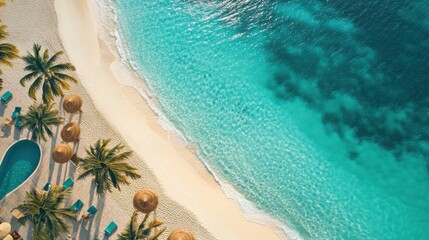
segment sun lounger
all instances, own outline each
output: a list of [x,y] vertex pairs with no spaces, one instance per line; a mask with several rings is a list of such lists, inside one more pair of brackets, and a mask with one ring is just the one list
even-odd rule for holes
[[13,119],[11,120],[13,120],[17,118],[19,115],[20,117],[21,107],[15,107],[14,113],[13,111],[11,118]]
[[51,184],[48,182],[47,182],[42,189],[45,191],[47,191],[51,188]]
[[116,231],[118,226],[117,225],[114,221],[111,221],[107,227],[105,228],[104,232],[105,236],[109,236],[114,232]]
[[90,217],[92,216],[97,212],[97,208],[95,206],[91,205],[89,209],[87,211]]
[[63,186],[64,190],[65,190],[71,187],[74,183],[73,179],[69,178],[63,183]]
[[16,209],[14,209],[11,211],[11,215],[18,220],[22,218],[23,217],[24,217],[23,213],[19,210],[15,208]]
[[6,125],[11,125],[12,121],[10,118],[5,118],[3,124]]
[[21,128],[22,120],[22,119],[19,115],[14,125],[16,126],[14,127]]
[[13,94],[9,91],[8,91],[4,93],[1,98],[1,101],[6,103],[7,102],[12,98]]
[[97,212],[97,208],[95,206],[91,205],[89,209],[88,208],[87,212],[82,215],[82,219],[85,220],[86,220],[93,216]]
[[74,212],[75,212],[81,209],[84,205],[84,203],[79,199],[71,206],[71,210]]

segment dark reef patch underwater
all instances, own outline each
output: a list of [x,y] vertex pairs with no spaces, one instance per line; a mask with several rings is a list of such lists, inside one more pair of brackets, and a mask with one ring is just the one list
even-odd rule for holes
[[120,26],[131,53],[130,58],[145,75],[148,85],[159,97],[160,106],[173,124],[198,146],[199,154],[221,179],[230,183],[244,196],[256,206],[298,232],[303,238],[316,239],[429,239],[429,104],[429,0],[401,1],[385,0],[369,1],[347,0],[302,1],[292,0],[254,0],[160,1],[116,0]]
[[[413,154],[429,163],[429,1],[367,1],[337,1],[288,1],[224,1],[219,5],[219,9],[225,9],[219,17],[227,20],[227,24],[236,28],[241,36],[263,33],[267,42],[265,46],[269,59],[277,67],[267,84],[279,100],[288,101],[297,99],[322,114],[323,123],[328,134],[337,134],[344,142],[350,134],[360,143],[364,141],[374,143],[391,152],[398,162]],[[350,143],[349,155],[351,160],[359,162],[359,153],[352,149],[354,143]],[[237,12],[245,13],[232,18],[227,17]]]
[[[266,48],[271,60],[278,68],[268,84],[279,99],[286,100],[297,98],[323,114],[323,121],[328,131],[332,131],[343,137],[349,130],[361,141],[373,142],[395,153],[398,161],[405,152],[429,157],[429,3],[425,1],[375,1],[371,2],[353,1],[304,1],[267,1],[211,1],[220,4],[218,9],[225,9],[218,18],[227,20],[228,25],[236,28],[241,36],[263,33],[267,41]],[[228,16],[238,12],[244,13],[232,19]]]
[[[301,10],[313,16],[310,27],[307,23],[298,23],[283,14],[278,17],[284,22],[278,30],[279,38],[273,39],[268,48],[272,53],[274,63],[284,66],[275,75],[275,83],[281,90],[277,91],[278,97],[288,99],[296,97],[302,100],[312,107],[323,113],[323,120],[327,127],[342,137],[349,131],[361,141],[369,141],[378,144],[394,153],[398,160],[406,153],[428,156],[429,124],[429,15],[419,20],[419,11],[429,12],[429,4],[410,4],[406,6],[403,1],[390,1],[391,4],[353,2],[349,4],[344,1],[328,1],[341,14],[333,20],[332,13],[314,10],[318,4],[313,4],[311,8]],[[284,29],[284,25],[293,27]]]

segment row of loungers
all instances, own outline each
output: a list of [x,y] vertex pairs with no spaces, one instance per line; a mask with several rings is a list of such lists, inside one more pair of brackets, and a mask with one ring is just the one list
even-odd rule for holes
[[[79,199],[70,207],[73,212],[76,212],[80,210],[84,205],[84,203]],[[73,179],[69,178],[68,179],[64,181],[62,188],[65,190],[71,187],[74,183]],[[89,217],[93,216],[97,211],[97,209],[95,206],[91,205],[91,206],[87,211],[87,212],[89,215]],[[51,187],[51,185],[48,181],[43,188],[44,191],[48,191]]]
[[[16,120],[15,125],[14,123],[15,127],[21,128],[22,120],[20,112],[21,112],[21,107],[15,107],[15,109],[11,116],[12,120]],[[12,99],[13,95],[10,91],[6,91],[1,97],[1,101],[6,104],[8,102]],[[5,125],[7,122],[7,125],[11,122],[10,119],[9,120],[5,120]]]
[[[106,236],[110,236],[111,234],[117,230],[117,224],[113,221],[112,220],[106,228],[105,227],[104,233]],[[84,203],[79,199],[69,208],[74,212],[76,212],[80,210],[84,205]],[[91,205],[86,212],[88,217],[86,218],[89,218],[95,215],[98,209],[93,205]],[[12,216],[19,220],[19,219],[23,217],[23,215],[18,209],[14,209],[13,211],[12,209]]]
[[[118,226],[117,225],[114,221],[111,221],[106,228],[105,227],[104,234],[105,236],[109,236],[116,231]],[[76,212],[80,210],[84,205],[84,203],[79,199],[69,208],[74,212]],[[98,209],[93,205],[91,205],[88,209],[86,213],[87,218],[94,216]],[[64,181],[63,185],[63,189],[65,190],[71,187],[74,183],[73,179],[69,178]],[[43,188],[44,191],[48,191],[51,187],[51,184],[48,182]]]
[[[111,221],[105,229],[104,231],[104,235],[108,237],[112,235],[117,229],[118,225],[113,221]],[[76,212],[80,210],[84,205],[84,203],[79,199],[71,206],[71,210],[74,212]],[[96,211],[97,213],[97,208],[93,205],[91,205],[88,209],[86,213],[86,218],[90,218],[95,215]]]
[[[74,184],[74,180],[71,178],[69,178],[65,180],[62,187],[63,187],[64,191],[65,190],[69,188]],[[50,182],[49,182],[47,183],[46,183],[42,189],[45,191],[48,191],[52,186]]]
[[20,128],[22,123],[21,111],[21,107],[15,107],[15,109],[11,116],[12,120],[16,120],[15,125],[16,127]]
[[21,107],[19,107],[17,106],[11,116],[11,119],[7,118],[4,120],[3,125],[11,125],[12,122],[15,121],[15,124],[14,124],[17,128],[21,128],[22,121],[21,112]]

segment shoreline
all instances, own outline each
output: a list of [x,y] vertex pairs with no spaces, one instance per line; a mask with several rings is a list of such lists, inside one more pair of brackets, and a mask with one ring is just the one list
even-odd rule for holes
[[[63,1],[55,0],[55,10],[57,14],[59,34],[65,50],[71,61],[77,68],[77,73],[82,84],[89,94],[97,108],[112,126],[135,152],[144,159],[156,176],[168,196],[192,212],[200,223],[204,227],[218,239],[280,239],[281,230],[249,220],[244,215],[243,211],[236,201],[226,196],[220,184],[198,158],[192,149],[188,148],[176,135],[163,128],[159,122],[159,118],[149,105],[151,95],[146,100],[135,87],[128,86],[117,78],[119,74],[111,69],[118,67],[118,54],[112,53],[108,43],[101,39],[99,33],[101,21],[98,15],[97,3],[93,0]],[[223,228],[228,225],[228,229]]]
[[[208,163],[198,153],[197,148],[189,138],[171,122],[162,109],[158,97],[151,88],[147,85],[146,78],[143,71],[138,64],[132,61],[130,49],[119,26],[117,12],[114,8],[113,0],[95,0],[96,4],[91,8],[94,15],[92,19],[96,24],[98,31],[98,38],[105,43],[110,52],[116,56],[112,63],[111,69],[117,81],[122,85],[129,87],[131,92],[136,90],[145,103],[138,102],[134,104],[146,104],[155,116],[157,120],[155,124],[174,136],[171,140],[179,140],[173,144],[179,149],[185,147],[186,151],[190,151],[196,159],[197,163],[192,160],[188,160],[189,164],[193,165],[203,177],[212,178],[216,181],[215,185],[219,185],[226,197],[233,200],[240,209],[246,220],[269,227],[274,230],[280,239],[301,239],[299,233],[291,229],[287,226],[263,211],[256,208],[253,203],[244,197],[227,181],[219,178]],[[127,79],[124,82],[120,77]],[[201,163],[203,168],[199,167]],[[134,103],[130,102],[131,106]]]

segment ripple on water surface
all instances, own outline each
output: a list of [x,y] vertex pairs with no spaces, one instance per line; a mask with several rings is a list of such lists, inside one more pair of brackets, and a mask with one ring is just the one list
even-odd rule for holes
[[133,64],[144,75],[150,88],[159,98],[160,106],[171,122],[197,146],[199,154],[221,180],[232,184],[240,193],[257,207],[299,232],[302,237],[314,239],[426,239],[429,227],[429,181],[427,165],[429,150],[429,98],[427,94],[429,70],[429,44],[421,39],[429,39],[428,17],[429,5],[426,1],[407,1],[399,3],[383,0],[362,4],[358,1],[201,1],[159,1],[115,0],[120,28],[128,47]]

